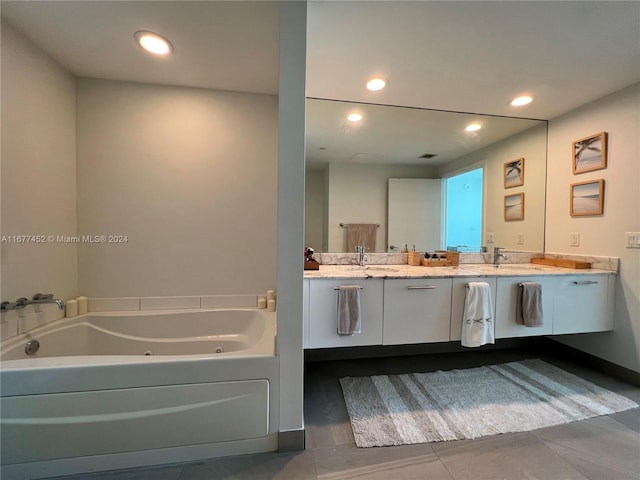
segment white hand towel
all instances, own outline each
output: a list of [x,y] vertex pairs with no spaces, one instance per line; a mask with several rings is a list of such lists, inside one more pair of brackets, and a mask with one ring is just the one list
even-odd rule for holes
[[338,288],[338,300],[337,304],[338,310],[338,320],[337,331],[338,335],[346,335],[361,334],[360,287],[356,285],[340,285]]
[[463,318],[461,340],[463,346],[468,347],[477,347],[482,345],[495,343],[494,338],[494,322],[492,317],[493,307],[492,309],[491,290],[489,284],[485,282],[469,282],[466,294]]

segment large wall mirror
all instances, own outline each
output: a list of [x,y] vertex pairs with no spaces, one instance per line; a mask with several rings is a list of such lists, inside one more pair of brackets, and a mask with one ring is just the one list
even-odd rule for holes
[[[545,200],[547,121],[359,103],[309,98],[307,105],[305,242],[319,252],[345,252],[347,248],[347,232],[349,224],[376,224],[375,252],[397,251],[407,246],[424,252],[451,247],[465,252],[498,246],[521,251],[544,251],[544,204]],[[461,231],[474,237],[474,241],[458,240]],[[474,123],[481,127],[469,132],[465,128]]]

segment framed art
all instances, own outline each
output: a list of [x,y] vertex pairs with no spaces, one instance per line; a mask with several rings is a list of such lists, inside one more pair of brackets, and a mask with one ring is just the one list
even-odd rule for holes
[[573,142],[572,147],[572,166],[573,174],[577,174],[607,168],[607,132],[601,132]]
[[602,215],[604,206],[604,179],[599,179],[590,181],[572,184],[570,187],[570,216],[579,216]]
[[504,163],[504,188],[510,188],[524,185],[524,158],[519,158],[519,159]]
[[519,194],[507,195],[504,198],[504,220],[507,221],[524,220],[524,193],[517,193]]

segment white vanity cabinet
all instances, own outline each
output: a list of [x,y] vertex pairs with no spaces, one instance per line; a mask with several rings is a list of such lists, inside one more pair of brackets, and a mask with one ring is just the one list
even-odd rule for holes
[[605,331],[613,329],[613,318],[615,278],[613,275],[568,275],[555,278],[556,284],[554,302],[553,334],[563,334]]
[[[532,336],[549,335],[553,333],[554,315],[555,277],[551,276],[533,276],[529,277],[497,277],[495,328],[495,338],[506,338]],[[537,282],[541,284],[542,290],[543,326],[535,327],[524,326],[516,322],[516,306],[518,286],[521,282]]]
[[462,329],[464,308],[467,290],[467,284],[471,282],[485,282],[489,284],[491,291],[491,297],[493,310],[492,313],[492,318],[495,319],[496,301],[496,287],[497,281],[495,277],[481,277],[477,278],[453,278],[452,291],[451,312],[450,341],[460,341]]
[[309,299],[310,279],[304,279],[303,282],[303,347],[306,348],[309,346]]
[[449,341],[451,306],[451,299],[452,279],[448,278],[433,279],[417,278],[415,279],[386,279],[384,286],[384,304],[383,345],[390,345],[420,343]]
[[[553,272],[545,275],[503,275],[475,277],[456,276],[448,278],[375,278],[361,279],[317,278],[304,280],[303,344],[306,349],[375,345],[396,345],[456,341],[460,342],[467,283],[484,281],[490,285],[493,304],[496,339],[607,331],[613,329],[613,315],[616,277],[614,273],[592,273],[564,274]],[[342,284],[361,286],[362,333],[348,336],[337,335],[337,287]],[[523,282],[539,282],[542,286],[543,326],[527,327],[516,322],[516,306],[518,285]]]
[[[308,292],[308,328],[304,334],[305,348],[319,348],[376,345],[382,344],[383,303],[383,279],[315,279],[310,282]],[[360,291],[361,311],[361,333],[352,335],[337,335],[337,301],[338,293],[337,287],[341,285],[358,285],[362,287]]]

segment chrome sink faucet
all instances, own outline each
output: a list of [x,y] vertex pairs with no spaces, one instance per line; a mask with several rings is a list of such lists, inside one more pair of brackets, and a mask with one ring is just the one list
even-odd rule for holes
[[363,266],[365,265],[367,259],[365,246],[357,246],[356,245],[355,250],[358,255],[358,265]]
[[64,301],[62,300],[53,298],[53,294],[45,294],[37,293],[33,295],[31,300],[23,297],[18,299],[13,303],[5,301],[0,304],[0,309],[4,311],[7,310],[13,310],[23,308],[31,304],[38,304],[53,303],[57,304],[59,309],[62,310],[64,309]]
[[500,251],[505,249],[502,247],[495,247],[494,250],[494,265],[497,267],[501,266],[500,265],[500,258],[502,258],[506,260],[509,259]]

